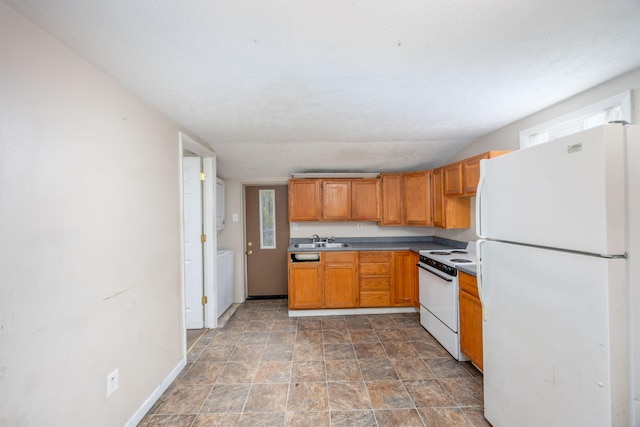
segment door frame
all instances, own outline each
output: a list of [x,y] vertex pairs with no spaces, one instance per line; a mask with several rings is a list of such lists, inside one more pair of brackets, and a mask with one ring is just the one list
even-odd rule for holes
[[215,301],[217,286],[215,272],[217,268],[217,234],[215,228],[215,215],[216,187],[215,183],[216,173],[216,156],[214,152],[183,132],[179,132],[180,194],[180,250],[181,264],[180,268],[181,274],[180,278],[181,286],[181,305],[183,312],[183,333],[184,353],[186,357],[186,322],[185,301],[186,289],[184,265],[185,259],[183,223],[184,224],[183,180],[182,159],[185,150],[194,153],[202,158],[202,169],[208,178],[203,183],[202,193],[203,215],[203,234],[207,235],[207,240],[203,245],[203,262],[204,294],[209,300],[204,309],[204,322],[205,328],[216,328],[218,324],[218,316]]
[[258,186],[281,185],[288,185],[288,178],[270,178],[272,179],[261,180],[241,180],[242,191],[241,198],[241,207],[243,214],[243,219],[242,224],[243,228],[242,239],[243,273],[244,287],[243,291],[244,293],[242,300],[246,300],[248,296],[248,285],[247,262],[246,249],[245,242],[247,241],[246,224],[246,216],[244,213],[246,210],[245,202],[246,196],[245,188],[249,186]]

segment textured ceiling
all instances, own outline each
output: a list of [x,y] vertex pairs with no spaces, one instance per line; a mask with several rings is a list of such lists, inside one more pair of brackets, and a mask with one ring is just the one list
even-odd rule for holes
[[224,177],[275,177],[303,171],[391,171],[436,167],[471,141],[513,121],[640,66],[640,1],[528,0],[232,0],[14,0],[9,3],[216,150],[219,174]]

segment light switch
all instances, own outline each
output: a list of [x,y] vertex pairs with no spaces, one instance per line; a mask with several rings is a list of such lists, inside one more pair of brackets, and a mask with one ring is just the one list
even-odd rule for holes
[[238,215],[237,213],[233,213],[232,216],[232,221],[234,222],[238,222]]

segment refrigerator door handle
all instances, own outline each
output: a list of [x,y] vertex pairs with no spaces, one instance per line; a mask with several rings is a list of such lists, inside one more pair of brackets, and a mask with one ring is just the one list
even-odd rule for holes
[[487,316],[486,303],[484,297],[482,279],[481,247],[485,240],[480,240],[480,239],[476,241],[476,276],[477,288],[482,310],[482,317],[483,321],[487,321]]
[[479,239],[483,239],[487,238],[482,232],[481,204],[482,200],[482,190],[484,185],[485,177],[485,161],[484,159],[479,162],[480,174],[479,179],[476,191],[476,229],[476,233]]

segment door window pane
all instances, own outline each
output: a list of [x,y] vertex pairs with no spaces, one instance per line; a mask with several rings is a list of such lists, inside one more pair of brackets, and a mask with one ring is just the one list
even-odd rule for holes
[[275,231],[275,190],[271,189],[272,190],[259,190],[260,206],[260,249],[276,249]]

